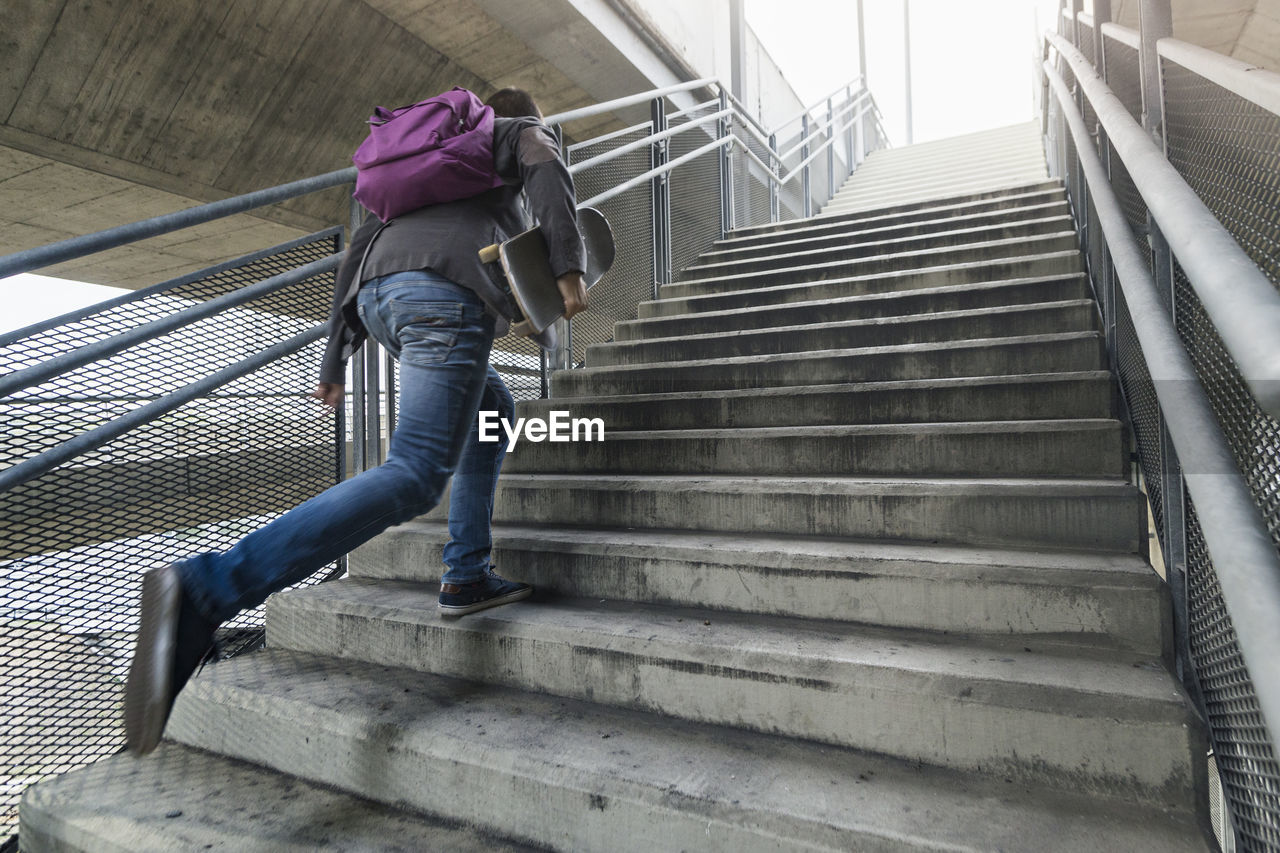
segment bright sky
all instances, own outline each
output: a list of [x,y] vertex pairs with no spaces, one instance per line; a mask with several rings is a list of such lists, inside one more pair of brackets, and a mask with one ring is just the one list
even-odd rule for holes
[[[909,0],[914,141],[918,142],[1030,120],[1034,116],[1033,67],[1038,33],[1051,24],[1058,3],[1048,0]],[[856,0],[746,0],[746,15],[750,25],[804,102],[811,104],[859,73]],[[868,80],[894,145],[904,145],[906,120],[903,0],[864,0]]]
[[[1033,119],[1033,65],[1037,33],[1051,24],[1058,3],[1050,0],[910,0],[914,141],[919,142]],[[746,15],[754,31],[804,102],[813,103],[858,74],[856,0],[746,0]],[[894,145],[905,144],[906,105],[904,81],[903,0],[864,0],[869,82]],[[38,276],[21,276],[4,280],[6,310],[0,317],[0,334],[122,293],[119,289]]]

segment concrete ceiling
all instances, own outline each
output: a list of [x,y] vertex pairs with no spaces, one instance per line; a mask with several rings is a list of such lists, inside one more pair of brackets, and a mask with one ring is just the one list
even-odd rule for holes
[[[98,0],[6,0],[0,46],[6,61],[0,67],[0,255],[347,166],[373,105],[402,105],[459,84],[483,96],[505,85],[530,89],[548,114],[674,82],[681,71],[605,30],[619,26],[615,0]],[[259,216],[241,216],[45,271],[96,283],[138,287],[346,219],[346,191],[340,188],[275,207]],[[618,125],[612,116],[569,128],[571,136],[588,136]]]

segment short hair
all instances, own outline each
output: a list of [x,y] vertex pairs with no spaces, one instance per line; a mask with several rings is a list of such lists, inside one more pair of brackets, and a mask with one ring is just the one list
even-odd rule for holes
[[499,90],[489,97],[485,103],[492,108],[497,116],[509,118],[525,116],[536,116],[542,119],[542,114],[537,104],[528,92],[514,87],[508,87]]

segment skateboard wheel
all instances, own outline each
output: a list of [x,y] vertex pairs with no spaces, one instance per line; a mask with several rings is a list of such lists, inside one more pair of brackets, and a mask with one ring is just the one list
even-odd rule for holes
[[493,263],[499,259],[499,244],[493,244],[482,248],[479,252],[479,258],[482,263]]

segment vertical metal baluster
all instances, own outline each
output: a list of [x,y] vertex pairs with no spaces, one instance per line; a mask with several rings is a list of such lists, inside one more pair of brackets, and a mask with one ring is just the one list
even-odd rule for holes
[[[770,223],[776,223],[781,220],[780,209],[780,187],[776,180],[771,180],[769,184],[770,194]],[[774,172],[774,178],[780,177],[779,173],[783,171],[783,166],[778,157],[777,142],[776,134],[770,134],[768,141],[770,150],[769,163]]]
[[[810,164],[806,162],[802,169],[802,188],[803,198],[802,209],[804,218],[812,217],[812,206],[810,176]],[[810,150],[809,134],[810,130],[810,118],[807,112],[802,117],[802,143],[801,156],[802,160],[807,160]]]
[[[657,300],[660,286],[670,282],[671,251],[670,244],[670,215],[668,174],[661,174],[652,178],[651,205],[651,218],[653,237],[653,261],[654,283],[652,297]],[[658,97],[651,102],[652,133],[658,133],[667,129],[664,99]],[[650,149],[651,168],[657,169],[668,162],[666,139],[652,142]]]
[[[720,187],[720,238],[724,239],[734,227],[732,170],[728,144],[718,149],[718,156]],[[729,117],[725,116],[717,122],[717,139],[725,139],[731,131]],[[729,108],[728,93],[722,88],[719,93],[719,110],[723,111]]]

